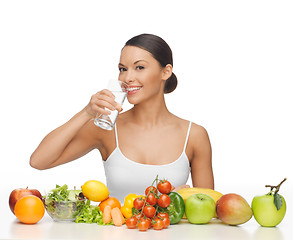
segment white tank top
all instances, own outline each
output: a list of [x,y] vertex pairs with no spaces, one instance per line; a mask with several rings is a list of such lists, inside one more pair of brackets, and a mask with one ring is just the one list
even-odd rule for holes
[[175,187],[186,184],[190,173],[190,164],[187,156],[185,152],[191,125],[190,121],[182,154],[178,159],[168,164],[158,165],[141,164],[133,161],[124,156],[119,147],[117,129],[116,124],[115,127],[116,147],[107,159],[106,161],[103,161],[105,172],[107,186],[111,197],[116,197],[123,205],[124,199],[129,193],[134,193],[139,195],[143,195],[146,188],[151,185],[158,174],[159,179],[167,179]]

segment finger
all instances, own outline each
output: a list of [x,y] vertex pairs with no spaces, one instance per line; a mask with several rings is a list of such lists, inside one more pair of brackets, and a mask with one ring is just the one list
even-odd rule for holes
[[94,96],[93,99],[94,101],[98,101],[101,100],[105,101],[109,103],[115,107],[116,103],[114,99],[111,97],[107,95],[102,94],[98,94]]
[[122,110],[122,105],[121,104],[116,102],[116,104],[115,109],[119,111],[117,112],[121,112]]
[[98,111],[97,115],[101,115],[99,114],[106,115],[110,115],[111,113],[111,111],[104,109],[100,108]]
[[98,100],[94,103],[99,107],[103,109],[106,108],[107,108],[112,111],[114,111],[116,109],[115,106],[108,102],[104,100]]
[[97,105],[102,108],[107,107],[111,110],[115,110],[116,103],[113,98],[110,97],[99,93],[98,93],[94,95],[93,95],[91,99],[91,104],[93,105]]
[[99,92],[98,93],[102,94],[100,95],[105,95],[113,99],[115,99],[115,95],[109,90],[108,89],[104,89],[102,90]]
[[98,116],[102,114],[103,115],[110,115],[111,113],[112,112],[108,110],[97,106],[96,106],[92,108],[94,109],[93,110],[96,114],[94,115]]

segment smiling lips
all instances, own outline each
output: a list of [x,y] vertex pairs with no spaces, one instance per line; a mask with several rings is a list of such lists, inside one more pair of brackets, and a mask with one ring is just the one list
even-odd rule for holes
[[127,93],[128,95],[132,95],[138,92],[142,87],[140,86],[131,86],[127,87]]

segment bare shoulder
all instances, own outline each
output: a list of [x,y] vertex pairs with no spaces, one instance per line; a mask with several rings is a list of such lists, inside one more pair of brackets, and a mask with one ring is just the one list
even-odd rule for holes
[[[202,126],[195,123],[191,122],[190,134],[192,138],[195,138],[199,137],[199,138],[208,136],[208,134],[205,128]],[[190,123],[190,121],[188,120],[183,119],[176,116],[175,115],[178,125],[178,127],[180,127],[185,130],[186,128]]]
[[190,133],[191,136],[195,138],[204,138],[208,137],[208,133],[206,129],[202,126],[195,123],[192,123]]
[[191,130],[190,129],[189,145],[194,153],[198,153],[204,151],[210,152],[211,150],[211,145],[208,133],[206,129],[202,126],[194,123],[192,123]]
[[[198,124],[191,122],[191,126],[189,136],[189,143],[192,143],[189,145],[198,146],[201,142],[201,144],[205,143],[209,143],[209,138],[207,130],[202,126]],[[184,119],[178,118],[180,125],[182,129],[186,129],[186,125],[187,127],[190,123],[190,121]]]

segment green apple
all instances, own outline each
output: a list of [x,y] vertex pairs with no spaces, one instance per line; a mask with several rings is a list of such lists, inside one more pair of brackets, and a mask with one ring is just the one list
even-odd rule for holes
[[252,209],[254,216],[256,220],[261,226],[268,227],[273,227],[279,224],[283,219],[285,215],[286,211],[286,204],[285,200],[282,195],[278,195],[281,197],[282,201],[282,205],[280,209],[278,210],[274,203],[274,196],[270,194],[266,194],[266,195],[254,197],[252,201]]
[[[267,194],[262,196],[255,196],[252,201],[252,205],[251,203],[253,213],[256,220],[261,226],[268,227],[273,227],[278,225],[283,219],[285,215],[286,211],[286,203],[284,197],[279,194],[278,193],[280,186],[286,179],[286,177],[279,185],[275,186],[266,185],[266,187],[271,187],[271,191]],[[273,191],[274,187],[277,190]]]
[[214,201],[210,196],[206,194],[198,193],[199,194],[194,194],[190,196],[186,199],[185,206],[185,213],[187,218],[190,223],[197,224],[205,224],[209,222],[213,217],[215,215],[216,205]]

